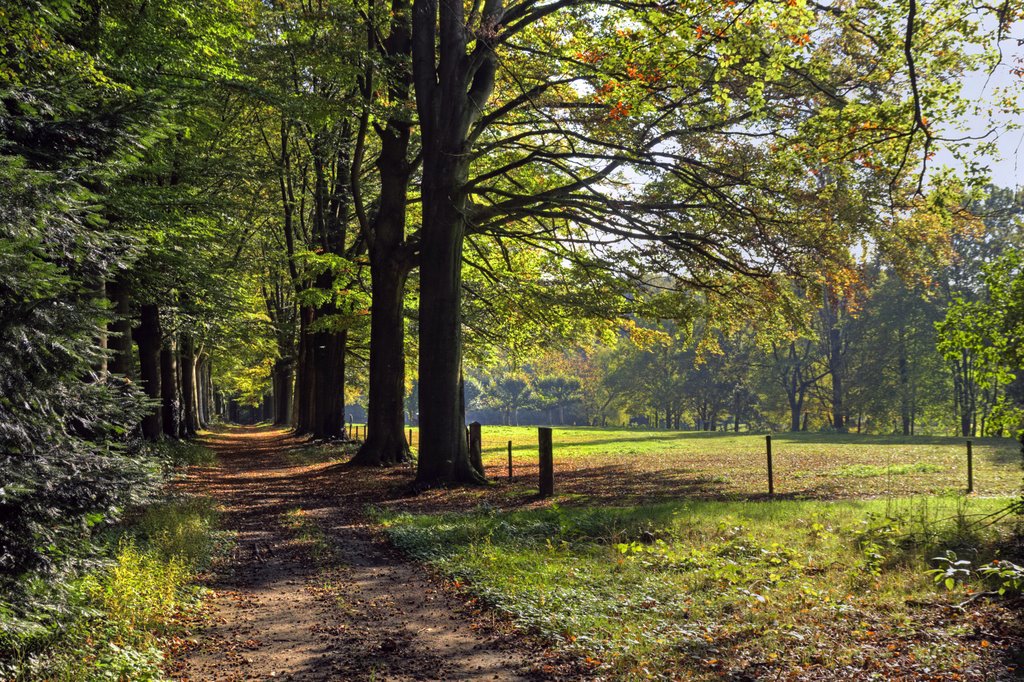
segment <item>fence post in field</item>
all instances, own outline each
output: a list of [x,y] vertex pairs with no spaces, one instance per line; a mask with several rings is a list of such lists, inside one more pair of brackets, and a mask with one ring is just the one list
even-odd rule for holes
[[408,444],[411,449],[413,446],[413,430],[410,428],[408,431]]
[[538,427],[539,451],[539,489],[540,497],[545,498],[553,495],[554,481],[552,435],[552,429],[549,427]]
[[773,456],[772,453],[772,439],[770,434],[766,436],[767,465],[768,479],[768,489],[770,498],[774,496]]
[[510,481],[513,480],[513,475],[512,452],[512,440],[509,440],[507,444],[508,460],[508,478]]
[[469,451],[470,461],[474,469],[482,474],[484,470],[482,462],[482,445],[481,424],[475,421],[469,425]]
[[967,451],[967,493],[972,493],[974,489],[973,478],[973,454],[972,443],[971,439],[966,441]]

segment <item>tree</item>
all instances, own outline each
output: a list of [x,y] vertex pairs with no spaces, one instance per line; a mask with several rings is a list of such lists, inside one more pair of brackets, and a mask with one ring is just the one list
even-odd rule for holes
[[12,580],[28,572],[64,569],[70,541],[82,535],[84,528],[116,518],[118,509],[144,493],[153,463],[133,437],[147,407],[137,388],[102,371],[105,351],[100,341],[110,318],[96,286],[130,265],[137,252],[113,230],[107,230],[101,208],[102,191],[132,166],[134,153],[157,125],[144,98],[138,99],[104,71],[91,26],[75,2],[44,2],[5,7],[2,19],[5,48],[0,56],[0,246],[0,491],[0,578],[4,593],[16,601],[20,596]]
[[[374,125],[381,147],[375,163],[379,186],[376,203],[370,217],[361,205],[361,194],[357,191],[354,196],[363,237],[367,242],[371,268],[372,308],[370,342],[367,438],[352,463],[378,466],[402,463],[410,458],[404,434],[405,362],[404,300],[407,278],[415,263],[416,240],[407,234],[408,194],[410,180],[417,164],[410,158],[412,121],[410,115],[412,76],[408,63],[412,50],[410,6],[409,0],[393,0],[389,18],[383,22],[388,35],[378,42],[372,39],[379,31],[372,17],[366,31],[384,69],[379,75],[374,68],[376,61],[370,60],[361,81],[365,101],[360,127],[364,132],[372,111],[380,106],[375,100],[375,78],[385,80],[389,105],[385,108],[385,122]],[[357,177],[360,162],[356,159]]]
[[[522,219],[532,233],[555,235],[560,227],[582,229],[571,237],[604,249],[600,238],[642,245],[631,265],[671,270],[680,283],[710,288],[723,285],[716,273],[737,272],[755,276],[778,267],[794,270],[812,253],[843,254],[859,234],[882,226],[861,225],[822,232],[813,213],[799,210],[821,190],[805,180],[824,154],[849,184],[876,173],[887,178],[877,185],[900,188],[911,165],[933,142],[921,109],[924,70],[935,83],[964,64],[933,47],[961,40],[963,33],[909,17],[910,48],[890,34],[906,22],[902,7],[885,6],[865,25],[854,10],[813,12],[801,3],[780,6],[759,2],[707,10],[696,32],[690,5],[656,6],[626,3],[521,2],[507,7],[495,0],[472,6],[416,0],[413,5],[413,69],[423,148],[420,373],[422,446],[418,468],[419,484],[480,481],[466,458],[459,395],[461,364],[461,267],[465,235],[479,231],[524,236],[511,226]],[[610,189],[627,171],[659,179],[635,195]],[[928,106],[938,110],[956,94],[947,86],[928,90]],[[773,126],[799,131],[786,142],[756,131]],[[515,70],[508,82],[495,80],[503,59]],[[475,161],[484,156],[499,161],[473,175]],[[806,200],[787,205],[768,186]],[[564,40],[550,40],[552,26],[561,21]],[[828,36],[819,48],[810,35],[819,31]],[[546,49],[530,48],[530,40],[546,39]],[[850,56],[837,71],[836,50]],[[913,41],[927,32],[928,51]],[[886,37],[864,42],[864,33]],[[793,111],[808,112],[794,123]],[[689,54],[682,64],[671,55]]]
[[536,390],[540,397],[558,411],[558,425],[565,425],[565,408],[580,402],[581,383],[577,378],[558,376],[549,376],[538,379],[535,384]]
[[1008,425],[1017,426],[1018,417],[1015,410],[1007,410],[1005,388],[1015,377],[1014,372],[1021,368],[1024,362],[1015,341],[1021,325],[1021,303],[1024,290],[1023,259],[1020,251],[1013,250],[1007,252],[983,268],[984,293],[981,299],[969,301],[957,296],[947,309],[945,318],[936,324],[939,351],[954,368],[954,378],[960,387],[956,393],[961,436],[986,435],[990,415],[997,414],[1000,418],[996,428],[1000,430]]
[[483,392],[486,402],[502,411],[504,424],[519,426],[518,414],[520,409],[526,407],[530,402],[533,395],[533,390],[526,378],[515,374],[506,374],[489,381],[483,388]]

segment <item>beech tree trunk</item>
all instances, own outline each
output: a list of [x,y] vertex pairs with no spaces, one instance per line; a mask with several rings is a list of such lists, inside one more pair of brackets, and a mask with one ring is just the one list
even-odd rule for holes
[[802,400],[797,400],[791,397],[789,401],[790,407],[790,419],[791,417],[790,431],[797,432],[801,430]]
[[465,418],[462,408],[460,373],[462,353],[461,318],[461,266],[464,226],[456,206],[445,198],[452,196],[450,190],[461,185],[455,159],[439,154],[425,160],[423,196],[423,217],[421,263],[419,378],[421,443],[418,461],[417,484],[434,485],[450,482],[478,482],[480,477],[471,466],[465,435]]
[[[370,227],[367,241],[371,267],[372,310],[370,336],[369,381],[366,439],[351,462],[358,465],[387,466],[409,461],[410,453],[404,432],[405,373],[403,304],[407,277],[413,265],[411,249],[406,242],[406,225],[408,186],[413,168],[408,160],[411,123],[408,116],[400,106],[380,132],[381,149],[376,162],[381,184],[377,213]],[[385,57],[394,62],[410,57],[411,49],[410,4],[408,0],[392,0],[390,31],[382,50]],[[390,79],[390,99],[395,102],[409,101],[412,73],[404,71]]]
[[314,364],[316,373],[313,383],[313,412],[310,433],[317,439],[336,439],[341,437],[344,427],[344,403],[345,357],[347,341],[347,330],[338,332],[316,332],[312,338]]
[[[487,28],[500,24],[504,11],[501,0],[488,0],[476,7],[468,24],[464,3],[413,0],[412,63],[417,107],[421,131],[423,168],[422,199],[419,386],[421,443],[416,484],[421,487],[454,482],[484,482],[484,477],[471,465],[465,435],[464,405],[460,381],[462,350],[461,311],[462,252],[469,204],[466,189],[471,160],[470,128],[482,113],[494,89],[496,56],[485,34]],[[470,35],[474,44],[469,50]]]
[[160,373],[162,420],[164,434],[172,438],[177,438],[180,434],[180,411],[178,385],[178,368],[176,346],[174,336],[172,335],[163,342],[160,352]]
[[375,262],[371,254],[372,306],[370,338],[369,384],[366,440],[352,460],[355,464],[373,466],[389,466],[407,461],[410,455],[404,432],[405,363],[404,354],[404,325],[403,306],[406,277],[405,267],[389,259],[378,259],[386,262]]
[[299,360],[295,391],[295,429],[298,434],[312,433],[314,412],[313,392],[315,388],[315,367],[312,349],[312,334],[310,330],[313,320],[314,310],[309,306],[303,306],[300,311],[299,348]]
[[182,431],[186,437],[194,436],[200,429],[198,410],[197,365],[198,358],[195,351],[195,343],[192,337],[187,333],[181,335],[180,345],[181,353],[181,409]]
[[152,403],[149,413],[143,418],[141,426],[143,437],[149,440],[160,440],[162,433],[161,384],[161,331],[158,306],[151,304],[143,304],[140,308],[139,326],[135,329],[135,337],[139,353],[140,377],[145,393]]

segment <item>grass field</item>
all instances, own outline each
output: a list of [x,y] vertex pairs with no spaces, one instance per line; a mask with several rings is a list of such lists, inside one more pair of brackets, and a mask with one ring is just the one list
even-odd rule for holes
[[1008,528],[977,523],[1007,500],[948,497],[860,501],[682,502],[624,507],[551,507],[509,513],[491,509],[459,514],[413,514],[378,510],[378,516],[395,544],[449,576],[457,586],[508,615],[518,626],[551,642],[602,677],[621,680],[730,679],[1017,679],[1022,665],[1019,612],[980,602],[961,612],[951,607],[982,586],[970,582],[948,593],[927,574],[931,557],[952,547],[979,563],[997,557]]
[[[1019,444],[1009,439],[974,440],[975,495],[967,496],[965,439],[933,437],[908,438],[826,434],[780,434],[773,437],[776,500],[767,500],[764,435],[555,428],[556,497],[538,500],[536,428],[483,427],[482,433],[485,466],[493,485],[486,489],[436,491],[382,503],[374,512],[395,544],[449,577],[457,588],[502,612],[602,678],[621,680],[672,679],[884,679],[1019,680],[1024,666],[1024,630],[1019,609],[981,599],[960,610],[956,606],[986,586],[976,572],[950,592],[933,581],[934,557],[952,549],[976,567],[998,558],[1022,561],[1012,533],[1020,532],[1018,516],[990,525],[985,516],[1007,505],[1022,489]],[[514,481],[507,481],[507,441],[513,442]]]
[[[767,493],[765,435],[555,427],[553,436],[557,494],[564,496],[582,496],[596,502],[688,497],[727,499],[756,497]],[[966,440],[952,437],[909,437],[800,433],[773,434],[775,492],[782,497],[827,499],[926,494],[950,494],[967,489]],[[1012,439],[974,439],[974,490],[981,497],[1012,494],[1020,489],[1022,478],[1020,445]],[[488,476],[498,481],[507,477],[507,442],[513,441],[513,475],[525,483],[537,476],[537,428],[484,426],[482,430],[484,460]],[[419,434],[413,429],[414,450]]]

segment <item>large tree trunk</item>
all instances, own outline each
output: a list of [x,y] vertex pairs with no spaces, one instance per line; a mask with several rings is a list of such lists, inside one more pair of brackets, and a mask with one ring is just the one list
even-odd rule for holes
[[161,348],[160,355],[160,362],[162,422],[164,434],[173,438],[180,437],[180,410],[178,386],[178,369],[176,345],[174,337],[172,334],[166,339]]
[[338,332],[316,332],[312,339],[314,362],[317,372],[314,384],[313,397],[313,417],[310,432],[316,439],[336,439],[341,437],[344,427],[344,405],[345,357],[347,342],[347,330]]
[[357,465],[386,466],[405,462],[410,458],[404,432],[405,363],[404,356],[404,323],[403,308],[406,268],[390,259],[383,263],[374,262],[371,254],[372,298],[372,309],[370,339],[369,384],[366,440],[352,461]]
[[[469,130],[483,111],[494,87],[496,58],[483,33],[467,23],[464,3],[433,0],[413,0],[412,62],[417,107],[420,123],[423,160],[420,319],[420,424],[422,441],[418,463],[417,486],[427,486],[453,482],[484,482],[483,476],[473,468],[469,458],[464,427],[464,406],[460,389],[462,345],[461,322],[461,280],[462,252],[469,206],[465,187],[471,162]],[[502,2],[489,0],[469,21],[485,28],[499,25],[503,14]],[[467,51],[469,35],[474,35],[474,47]]]
[[141,426],[143,437],[149,440],[157,440],[161,438],[162,432],[161,385],[161,331],[158,306],[151,304],[143,304],[140,309],[140,321],[135,333],[139,352],[140,378],[147,396],[152,403],[149,413],[143,418]]
[[461,266],[464,224],[451,200],[452,190],[460,186],[453,159],[437,154],[430,157],[431,164],[424,169],[422,248],[420,279],[420,323],[419,378],[421,443],[418,460],[417,484],[428,486],[452,482],[479,482],[482,478],[471,465],[465,435],[465,421],[460,385],[462,346],[461,323]]
[[[358,465],[383,466],[405,462],[411,457],[404,433],[405,370],[403,305],[406,281],[412,265],[412,259],[406,237],[408,186],[413,167],[408,160],[411,121],[403,107],[397,107],[379,133],[381,148],[376,163],[381,185],[377,211],[367,236],[371,266],[372,308],[370,338],[369,383],[366,440],[352,461]],[[397,64],[411,55],[410,0],[392,0],[390,31],[382,46],[383,56]],[[412,73],[407,70],[392,75],[389,81],[389,97],[394,103],[408,102],[410,94]]]

